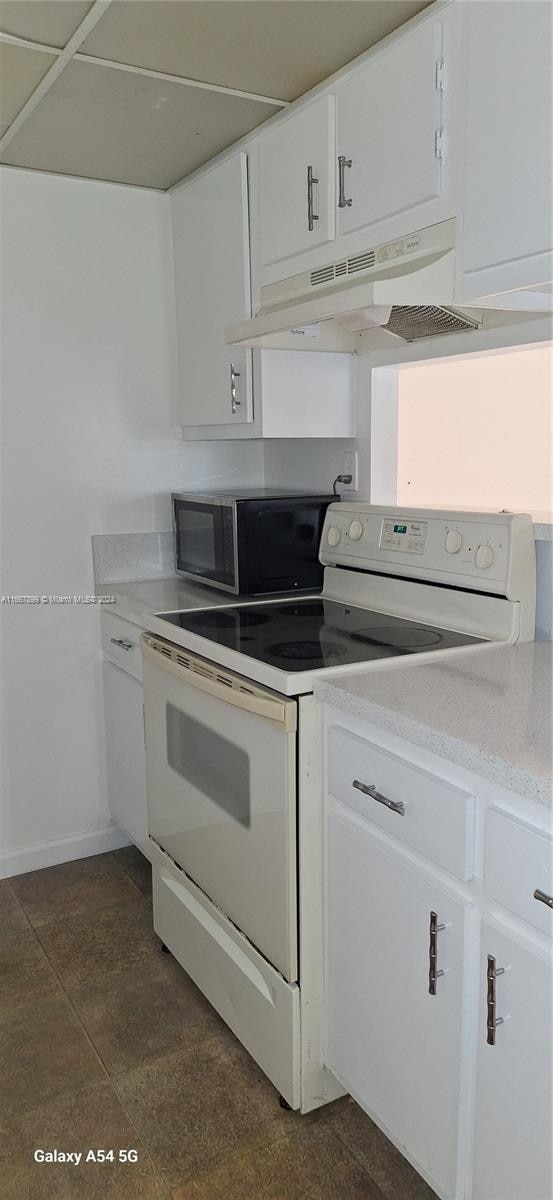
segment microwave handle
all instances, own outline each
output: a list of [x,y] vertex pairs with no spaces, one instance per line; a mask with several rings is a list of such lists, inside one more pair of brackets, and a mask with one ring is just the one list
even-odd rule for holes
[[148,634],[142,634],[140,641],[143,657],[152,661],[160,668],[169,672],[189,686],[194,687],[232,706],[283,727],[284,733],[295,732],[297,725],[297,706],[295,700],[284,698],[247,681],[225,668],[219,668],[179,647]]

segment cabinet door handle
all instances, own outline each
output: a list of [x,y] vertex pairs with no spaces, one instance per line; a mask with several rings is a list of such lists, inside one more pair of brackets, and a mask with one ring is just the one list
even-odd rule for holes
[[230,365],[230,384],[231,410],[233,415],[236,413],[242,402],[237,398],[237,391],[236,382],[240,377],[240,372],[235,367],[232,362]]
[[314,212],[314,185],[319,184],[319,179],[313,175],[313,168],[310,164],[307,168],[307,208],[308,230],[313,231],[315,222],[319,221],[319,215]]
[[401,801],[394,801],[388,798],[378,791],[375,785],[367,785],[356,779],[351,783],[353,787],[372,798],[396,813],[403,816],[405,813],[405,804]]
[[339,184],[339,191],[338,208],[352,207],[352,198],[346,198],[345,191],[345,168],[352,168],[352,158],[348,159],[343,155],[339,155],[338,158]]
[[117,638],[111,637],[110,640],[111,643],[129,652],[133,647],[134,643],[125,639],[121,638]]
[[549,907],[553,909],[553,897],[542,891],[541,889],[537,888],[533,894],[533,898],[543,903]]
[[496,1016],[496,978],[505,973],[505,968],[497,968],[495,959],[492,955],[488,955],[487,960],[487,1044],[493,1046],[496,1044],[496,1028],[500,1025],[504,1023],[504,1018]]
[[429,994],[435,996],[437,993],[437,978],[444,976],[444,971],[437,968],[437,934],[445,929],[445,924],[438,922],[438,916],[436,912],[430,911],[429,936],[429,983],[428,988]]

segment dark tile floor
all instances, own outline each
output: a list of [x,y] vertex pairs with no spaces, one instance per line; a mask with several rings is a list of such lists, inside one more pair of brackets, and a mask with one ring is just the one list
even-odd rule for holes
[[[158,1200],[387,1200],[436,1200],[429,1188],[353,1102],[346,1098],[305,1117],[281,1110],[275,1090],[175,961],[162,952],[152,929],[150,864],[131,847],[113,853],[86,859],[0,882],[0,1159],[2,1200]],[[66,1151],[135,1150],[137,1162],[93,1162],[35,1164],[34,1149]]]

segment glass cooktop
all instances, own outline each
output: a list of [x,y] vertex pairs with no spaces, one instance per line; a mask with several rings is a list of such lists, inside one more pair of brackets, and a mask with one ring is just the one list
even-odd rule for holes
[[317,598],[300,601],[267,603],[191,612],[176,612],[156,615],[168,623],[287,672],[298,672],[378,660],[391,657],[475,644],[484,639],[440,629],[421,623]]

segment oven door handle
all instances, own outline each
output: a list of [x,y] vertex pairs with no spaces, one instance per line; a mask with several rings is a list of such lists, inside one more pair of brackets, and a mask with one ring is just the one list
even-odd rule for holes
[[265,689],[234,673],[200,658],[181,648],[151,634],[142,634],[140,641],[143,657],[153,662],[160,668],[169,672],[188,686],[195,687],[221,701],[282,727],[285,733],[294,733],[297,728],[297,705],[295,700],[282,697],[276,693]]

